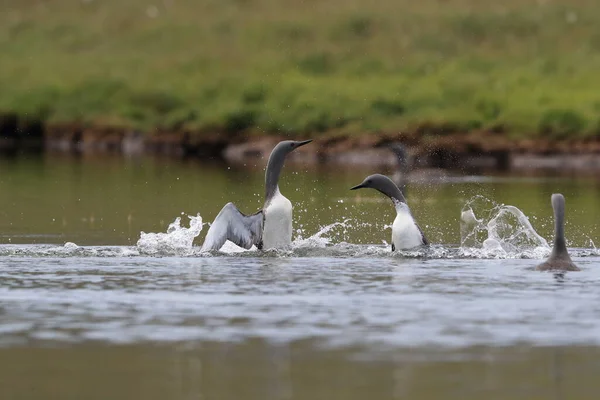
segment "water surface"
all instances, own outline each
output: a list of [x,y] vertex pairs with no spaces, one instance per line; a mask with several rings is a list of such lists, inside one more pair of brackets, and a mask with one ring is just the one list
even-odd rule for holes
[[[232,201],[242,210],[248,213],[258,210],[264,201],[264,159],[242,166],[200,163],[192,160],[185,162],[156,158],[109,158],[105,157],[69,158],[47,155],[40,158],[0,159],[0,243],[45,243],[62,244],[72,242],[82,245],[135,245],[141,232],[163,232],[178,215],[194,215],[201,214],[205,222],[210,222],[225,203]],[[408,187],[408,204],[433,243],[458,244],[460,240],[459,219],[461,207],[475,195],[481,195],[496,202],[514,205],[525,213],[542,236],[550,238],[552,230],[550,195],[559,190],[567,199],[567,234],[572,246],[589,246],[589,240],[597,236],[600,220],[600,180],[592,177],[562,176],[549,175],[541,177],[480,176],[467,174],[463,179],[440,185],[419,184]],[[382,231],[393,221],[394,211],[388,200],[370,190],[350,191],[350,187],[360,183],[365,176],[378,172],[390,172],[373,168],[307,167],[291,164],[285,166],[280,184],[282,193],[294,203],[296,234],[307,238],[322,227],[346,220],[351,222],[342,230],[335,230],[335,240],[362,244],[381,243],[392,235],[390,230]],[[201,244],[204,231],[196,243]]]
[[[596,248],[600,210],[600,185],[595,179],[570,177],[468,177],[440,185],[411,185],[408,192],[409,204],[434,245],[429,248],[392,254],[388,246],[393,208],[376,193],[347,191],[371,171],[286,168],[281,191],[295,203],[295,239],[291,249],[267,252],[244,251],[228,245],[223,252],[203,254],[198,251],[205,233],[200,220],[210,221],[226,201],[232,200],[249,211],[260,207],[262,196],[262,167],[237,169],[226,166],[151,159],[0,159],[0,360],[0,399],[132,399],[239,399],[488,398],[593,399],[598,391],[600,328],[600,254]],[[574,261],[583,271],[561,275],[533,271],[549,252],[552,224],[549,195],[561,191],[567,199],[567,234]],[[483,223],[468,241],[461,232],[460,213],[469,203]],[[532,226],[527,225],[505,205],[513,205]],[[178,216],[181,222],[167,230]]]

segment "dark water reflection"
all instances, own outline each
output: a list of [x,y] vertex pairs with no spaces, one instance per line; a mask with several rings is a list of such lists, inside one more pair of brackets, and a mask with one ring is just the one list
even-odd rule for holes
[[[46,243],[63,244],[70,241],[82,245],[134,245],[141,232],[163,232],[177,216],[201,214],[205,222],[211,221],[226,202],[233,201],[244,211],[253,212],[262,206],[264,186],[263,159],[250,164],[246,167],[145,157],[134,159],[95,157],[81,159],[47,155],[37,158],[0,159],[0,243]],[[531,218],[535,228],[544,237],[551,236],[552,224],[549,197],[551,193],[561,191],[567,199],[568,213],[567,234],[573,246],[588,246],[598,230],[600,218],[600,180],[593,177],[559,176],[548,175],[541,177],[472,177],[462,181],[442,185],[422,184],[409,186],[409,203],[421,226],[434,243],[460,243],[458,219],[461,209],[467,200],[478,194],[497,202],[516,206]],[[295,236],[307,237],[318,231],[320,227],[346,220],[344,227],[333,231],[332,240],[353,243],[380,243],[390,240],[390,230],[385,228],[393,221],[394,210],[383,197],[370,191],[352,192],[347,190],[369,174],[376,172],[392,173],[375,168],[307,167],[290,164],[285,167],[281,184],[282,192],[294,203],[295,221]]]
[[599,349],[586,347],[500,348],[473,348],[458,357],[450,353],[438,352],[431,356],[426,352],[407,349],[387,353],[385,358],[369,359],[360,356],[360,348],[353,352],[339,350],[321,351],[310,340],[287,345],[275,345],[256,340],[240,344],[224,343],[207,343],[197,346],[77,346],[65,348],[18,348],[0,349],[0,394],[3,399],[144,399],[148,400],[169,399],[394,399],[590,399],[595,398],[600,387],[597,377],[600,370]]

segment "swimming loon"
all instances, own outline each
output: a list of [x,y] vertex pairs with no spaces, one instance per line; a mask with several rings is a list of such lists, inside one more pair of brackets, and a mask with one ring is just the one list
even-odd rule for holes
[[429,242],[414,219],[407,204],[405,199],[397,185],[389,177],[379,174],[375,174],[369,176],[360,184],[349,189],[354,190],[362,188],[373,188],[386,195],[391,199],[395,207],[397,214],[392,226],[392,251],[399,249],[408,249],[422,245],[428,245]]
[[554,213],[555,237],[552,252],[548,259],[543,263],[538,265],[535,269],[542,271],[547,271],[551,270],[556,271],[579,271],[580,269],[572,262],[567,249],[564,233],[565,200],[563,194],[552,194],[551,201]]
[[288,140],[278,143],[271,152],[266,168],[265,181],[265,200],[263,208],[254,214],[245,216],[232,202],[226,204],[218,214],[208,231],[204,242],[200,251],[219,250],[224,244],[228,240],[245,249],[250,249],[254,244],[259,249],[281,248],[290,244],[292,235],[292,203],[280,193],[278,183],[281,170],[284,164],[285,158],[288,154],[299,147],[311,142],[313,140],[297,141]]

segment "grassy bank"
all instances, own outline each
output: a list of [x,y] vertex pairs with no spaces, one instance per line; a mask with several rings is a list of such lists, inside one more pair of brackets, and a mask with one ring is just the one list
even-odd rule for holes
[[200,132],[221,131],[234,133],[246,129],[256,132],[314,134],[325,132],[427,131],[427,127],[461,130],[502,128],[510,135],[590,136],[600,134],[600,3],[596,0],[419,0],[376,0],[368,3],[358,0],[153,0],[54,0],[4,0],[0,14],[0,110],[58,123],[78,121],[144,128],[191,129]]

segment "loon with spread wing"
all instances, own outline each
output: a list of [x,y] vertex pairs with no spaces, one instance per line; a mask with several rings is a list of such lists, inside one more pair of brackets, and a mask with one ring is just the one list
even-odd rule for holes
[[267,164],[265,178],[265,201],[262,209],[251,215],[245,215],[231,202],[226,204],[219,213],[210,227],[202,247],[202,251],[219,250],[228,240],[245,249],[249,249],[254,245],[259,249],[281,248],[290,245],[292,236],[292,204],[286,197],[281,194],[278,184],[279,178],[286,156],[299,147],[311,142],[313,140],[297,141],[288,140],[278,143],[272,151]]

